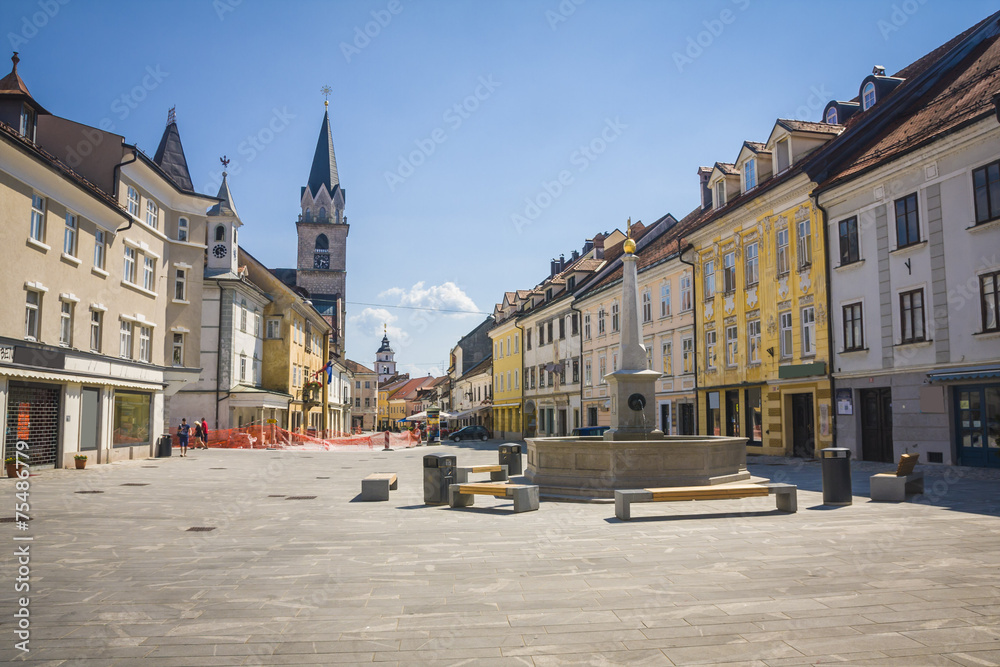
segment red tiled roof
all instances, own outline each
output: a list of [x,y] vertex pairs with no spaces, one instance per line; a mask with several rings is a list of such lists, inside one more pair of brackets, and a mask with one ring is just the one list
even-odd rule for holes
[[375,374],[375,371],[366,367],[361,364],[350,359],[345,359],[345,366],[351,373],[360,374]]

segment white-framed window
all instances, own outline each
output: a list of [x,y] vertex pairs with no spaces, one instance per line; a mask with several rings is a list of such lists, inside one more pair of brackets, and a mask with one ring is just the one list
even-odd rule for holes
[[777,173],[780,173],[788,169],[791,165],[789,146],[789,142],[787,138],[782,138],[776,142],[775,150],[777,166]]
[[30,238],[40,242],[44,242],[45,224],[45,199],[39,195],[33,193],[32,198],[32,203],[30,225]]
[[104,230],[97,230],[95,233],[95,240],[93,264],[95,268],[104,270],[105,266],[106,236]]
[[[259,337],[261,330],[261,315],[255,305],[253,312],[253,318],[254,324],[253,331],[255,337]],[[319,337],[317,334],[315,347],[318,349],[320,348]]]
[[77,235],[77,216],[67,212],[65,218],[64,241],[63,252],[68,255],[76,257]]
[[103,312],[92,308],[90,322],[90,349],[92,352],[101,353],[103,314]]
[[758,243],[754,242],[746,245],[744,251],[745,276],[747,288],[757,284],[759,280],[758,255]]
[[802,308],[801,315],[801,337],[802,356],[811,356],[815,354],[816,350],[815,327],[815,312],[814,307]]
[[174,299],[180,301],[186,301],[186,269],[180,268],[176,268],[175,271]]
[[127,203],[128,211],[132,216],[137,217],[139,216],[140,197],[138,191],[133,187],[129,185],[127,192]]
[[584,321],[583,331],[583,335],[585,340],[591,340],[591,316],[589,312],[584,314],[583,323]]
[[755,159],[749,159],[744,165],[744,190],[748,191],[756,187],[757,181],[755,165]]
[[714,190],[714,208],[718,209],[725,205],[725,179],[721,179],[715,183]]
[[516,354],[519,352],[519,337],[515,334],[513,338],[513,353]]
[[133,326],[131,322],[125,320],[121,320],[120,327],[120,342],[119,357],[125,359],[132,359],[132,340]]
[[189,223],[188,219],[184,217],[180,217],[178,220],[178,241],[182,241],[184,242],[188,241],[189,235]]
[[240,382],[247,382],[247,356],[244,354],[240,354]]
[[172,360],[172,365],[180,367],[184,366],[184,333],[173,332],[172,337],[172,352],[171,356]]
[[72,346],[73,305],[72,302],[64,300],[60,301],[60,330],[59,345],[67,347]]
[[672,376],[672,341],[664,341],[661,345],[661,371],[664,376]]
[[143,288],[149,291],[155,291],[155,261],[152,257],[144,256],[143,269]]
[[652,370],[653,364],[653,360],[652,345],[647,345],[645,348],[646,356],[647,370]]
[[599,384],[606,384],[607,382],[605,377],[607,373],[606,369],[607,367],[606,361],[606,357],[602,356],[599,359]]
[[515,369],[514,372],[514,390],[519,389],[519,369]]
[[831,107],[827,109],[825,117],[825,122],[828,124],[838,124],[838,118],[837,111],[836,107]]
[[788,273],[790,268],[788,253],[789,233],[787,228],[776,230],[776,256],[777,272],[778,276]]
[[25,324],[25,340],[37,341],[39,336],[40,326],[40,316],[41,312],[40,308],[42,299],[41,292],[34,290],[26,290],[26,297]]
[[505,356],[509,356],[511,352],[511,337],[509,336],[508,335],[506,339]]
[[151,359],[152,346],[151,327],[141,326],[139,328],[139,359],[141,362],[150,363]]
[[682,355],[683,373],[688,374],[693,372],[694,362],[694,338],[689,336],[682,339]]
[[714,298],[716,290],[715,275],[714,260],[706,260],[703,265],[703,278],[705,299],[710,300]]
[[685,312],[691,310],[693,307],[692,282],[691,275],[690,273],[686,273],[680,277],[681,301],[681,312]]
[[901,343],[911,343],[925,340],[924,311],[924,305],[923,288],[900,293]]
[[584,361],[584,384],[587,386],[593,386],[592,377],[592,364],[589,358]]
[[668,280],[661,284],[660,289],[660,317],[667,317],[672,314],[671,293],[671,282]]
[[647,287],[642,294],[642,312],[643,322],[647,323],[652,321],[651,292]]
[[124,253],[123,276],[124,281],[135,285],[136,277],[136,263],[137,253],[135,249],[129,246],[124,246]]
[[246,300],[242,298],[240,306],[240,330],[244,332],[248,331],[247,327],[248,319],[248,312]]
[[611,331],[615,332],[619,331],[620,326],[619,307],[617,300],[612,302],[611,309]]
[[792,321],[792,315],[791,311],[786,311],[779,314],[779,328],[780,356],[783,358],[790,358],[793,354]]
[[862,95],[862,109],[867,110],[876,103],[876,89],[873,82],[867,82],[863,88]]
[[511,382],[512,380],[512,373],[509,369],[506,373],[505,391],[511,390],[512,386]]
[[598,336],[605,335],[605,311],[602,305],[598,311]]
[[729,367],[735,367],[737,363],[738,347],[738,328],[736,325],[727,327],[725,332],[726,338],[726,365]]
[[158,229],[158,217],[159,213],[158,206],[153,200],[147,199],[146,221],[147,225],[155,229]]
[[736,255],[735,251],[727,252],[723,257],[723,264],[724,292],[729,293],[734,292],[736,288]]
[[760,363],[760,357],[761,327],[760,319],[748,321],[748,348],[749,354],[748,362],[751,364]]
[[715,350],[717,339],[716,331],[712,330],[705,333],[705,349],[706,369],[714,369],[716,366],[716,359]]
[[807,219],[797,223],[798,235],[798,245],[797,249],[798,261],[798,266],[802,268],[810,265],[812,257],[811,238],[811,222]]
[[281,322],[280,318],[268,318],[266,324],[266,337],[269,339],[275,339],[280,338],[280,326]]
[[26,104],[22,104],[20,119],[20,134],[31,141],[35,141],[36,120],[37,116],[36,112],[33,108]]

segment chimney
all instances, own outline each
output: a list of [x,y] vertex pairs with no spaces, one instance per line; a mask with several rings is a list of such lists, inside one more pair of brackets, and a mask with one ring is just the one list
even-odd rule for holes
[[712,207],[712,194],[708,183],[712,168],[703,166],[698,168],[697,172],[699,177],[701,192],[701,201],[703,210]]
[[582,250],[583,254],[586,254],[595,247],[592,239],[586,240]]
[[573,250],[571,254],[571,261],[575,262],[575,261],[579,259],[580,255],[580,254],[577,250]]
[[593,239],[593,244],[595,251],[595,257],[599,259],[603,259],[604,255],[604,243],[605,235],[598,233]]
[[559,263],[559,272],[561,272],[565,269],[567,265],[564,254],[560,254]]
[[558,273],[557,266],[557,262],[554,258],[550,260],[550,277],[554,277]]

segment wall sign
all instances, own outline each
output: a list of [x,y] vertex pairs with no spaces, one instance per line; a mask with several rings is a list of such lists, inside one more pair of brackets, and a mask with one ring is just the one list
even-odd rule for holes
[[836,389],[837,415],[853,415],[853,401],[852,390],[848,389]]

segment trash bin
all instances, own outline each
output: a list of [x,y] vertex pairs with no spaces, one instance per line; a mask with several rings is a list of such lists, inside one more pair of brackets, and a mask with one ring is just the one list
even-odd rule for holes
[[498,452],[500,465],[507,465],[508,476],[520,475],[523,473],[522,460],[522,448],[520,444],[500,444]]
[[835,447],[820,450],[821,455],[823,500],[823,505],[852,505],[852,487],[850,463],[851,449]]
[[164,434],[157,440],[156,458],[170,457],[172,454],[172,436],[168,434]]
[[424,471],[424,498],[425,504],[443,504],[448,502],[448,496],[449,486],[455,482],[455,470],[458,458],[454,455],[436,454],[428,454],[423,457]]

